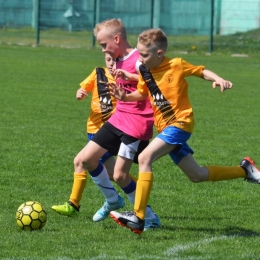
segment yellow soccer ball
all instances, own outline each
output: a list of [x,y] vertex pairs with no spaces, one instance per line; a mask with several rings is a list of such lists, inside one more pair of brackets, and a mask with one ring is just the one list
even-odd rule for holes
[[47,213],[44,208],[42,204],[36,201],[29,201],[20,205],[16,212],[16,221],[19,227],[24,230],[35,230],[42,229],[45,225],[47,221]]

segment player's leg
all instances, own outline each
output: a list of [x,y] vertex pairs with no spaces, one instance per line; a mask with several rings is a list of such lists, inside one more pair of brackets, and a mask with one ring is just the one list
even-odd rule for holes
[[116,162],[116,158],[113,155],[108,152],[100,159],[101,162],[105,167],[108,174],[110,180],[113,181],[114,181],[113,177],[115,162]]
[[121,225],[129,228],[136,233],[141,234],[144,229],[145,224],[144,220],[146,216],[147,206],[153,182],[152,163],[157,159],[165,155],[174,149],[175,145],[171,145],[166,143],[160,138],[155,138],[143,151],[139,156],[139,172],[137,184],[136,191],[134,206],[134,213],[129,212],[125,212],[121,213],[113,211],[110,215],[117,223]]
[[139,156],[139,173],[138,178],[136,195],[134,207],[136,214],[140,219],[144,219],[144,215],[146,206],[148,202],[150,194],[152,188],[153,180],[152,163],[159,158],[169,153],[173,148],[174,150],[174,145],[169,144],[165,143],[162,139],[156,137],[149,145]]
[[[138,155],[149,145],[149,141],[142,141],[127,135],[125,135],[121,138],[122,142],[120,146],[119,153],[116,164],[114,174],[115,179],[119,185],[125,193],[132,204],[134,205],[136,190],[136,181],[129,174],[130,169],[132,162],[138,163]],[[159,217],[155,214],[150,205],[147,205],[145,211],[145,217],[144,215],[145,223],[144,230],[154,229],[155,228],[159,228],[161,225]]]
[[[89,142],[76,157],[74,160],[75,175],[80,175],[84,174],[88,171],[92,179],[98,179],[98,183],[105,188],[100,188],[102,194],[110,198],[111,202],[115,199],[116,195],[113,186],[109,180],[107,174],[106,170],[100,162],[100,158],[108,151],[96,143],[90,140]],[[70,200],[74,205],[78,206],[81,199],[85,187],[84,182],[79,182],[74,183],[71,195]],[[106,177],[101,177],[104,175]]]
[[[109,179],[108,174],[105,167],[99,162],[99,166],[93,171],[89,172],[94,182],[98,187],[101,192],[105,198],[105,202],[101,208],[95,213],[93,217],[93,221],[99,221],[103,220],[108,217],[111,210],[118,209],[124,207],[125,203],[123,198],[117,193],[114,187]],[[105,149],[110,151],[112,155],[117,155],[121,141],[117,134],[116,130],[110,124],[106,123],[97,133],[92,140],[99,145]],[[111,175],[112,169],[112,164],[108,165],[110,173]]]
[[174,150],[178,158],[179,153],[182,149],[182,143],[186,143],[189,138],[191,134],[173,126],[169,126],[162,131],[148,146],[139,156],[139,172],[136,193],[135,202],[134,207],[135,213],[131,213],[123,214],[115,212],[111,212],[111,216],[120,224],[129,228],[133,231],[140,234],[142,232],[142,228],[146,205],[147,205],[150,194],[152,187],[153,181],[152,164],[154,161],[167,154],[171,154]]
[[207,181],[209,178],[209,174],[208,169],[204,167],[200,167],[195,160],[192,155],[193,154],[188,153],[187,155],[183,155],[179,162],[175,160],[174,160],[177,165],[187,176],[191,181],[196,183],[199,182]]
[[170,154],[172,158],[175,162],[180,168],[188,177],[191,181],[196,183],[206,181],[218,181],[229,180],[239,178],[247,179],[248,182],[255,183],[260,183],[260,170],[256,167],[254,162],[248,156],[241,161],[239,166],[207,166],[203,167],[199,166],[189,151],[193,151],[185,143],[183,146],[182,153],[179,153],[178,158],[172,153]]
[[[189,155],[183,157],[183,158],[179,163],[178,165],[182,171],[186,174],[191,181],[196,183],[206,181],[218,181],[229,180],[239,178],[247,178],[247,176],[246,172],[244,168],[240,166],[207,166],[203,167],[199,166],[191,154],[187,154]],[[258,176],[259,174],[259,169],[258,171]],[[260,178],[260,176],[257,177]]]
[[[72,187],[72,191],[68,202],[66,202],[62,205],[56,205],[52,206],[52,209],[59,213],[63,215],[72,216],[77,216],[79,210],[79,206],[82,196],[84,190],[86,185],[87,179],[87,170],[86,172],[87,167],[90,169],[94,169],[98,167],[99,158],[107,151],[95,143],[90,141],[77,155],[74,160],[74,179]],[[92,154],[93,151],[93,156]]]

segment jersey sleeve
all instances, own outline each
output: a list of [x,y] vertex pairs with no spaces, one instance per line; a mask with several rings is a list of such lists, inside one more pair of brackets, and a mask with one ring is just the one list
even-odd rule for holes
[[205,68],[206,67],[201,65],[197,66],[193,65],[182,59],[181,58],[182,70],[183,68],[184,77],[191,76],[191,75],[195,76],[200,77],[202,76],[202,72]]
[[142,63],[138,60],[136,62],[136,66],[135,64],[136,68],[136,74],[139,74],[139,68]]
[[144,80],[140,74],[139,80],[137,86],[137,90],[143,95],[147,95],[148,93],[148,89],[145,81]]
[[88,93],[92,91],[95,85],[96,81],[96,67],[92,72],[85,80],[80,83],[81,88],[82,88],[88,92]]

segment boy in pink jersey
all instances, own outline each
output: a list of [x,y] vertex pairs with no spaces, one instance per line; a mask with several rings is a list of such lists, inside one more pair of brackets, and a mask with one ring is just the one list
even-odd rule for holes
[[[74,160],[75,175],[86,175],[88,171],[94,182],[98,187],[106,200],[104,204],[96,213],[93,217],[93,221],[101,221],[108,217],[110,211],[124,207],[124,200],[116,191],[110,181],[106,170],[99,160],[107,151],[118,157],[114,169],[114,179],[123,190],[132,204],[134,204],[136,186],[136,182],[128,175],[133,161],[137,162],[138,154],[148,145],[153,133],[153,112],[148,99],[140,102],[132,102],[128,104],[123,102],[118,102],[114,113],[82,150],[78,154]],[[131,93],[137,89],[138,69],[140,64],[139,59],[139,54],[136,49],[132,48],[128,43],[124,25],[120,20],[112,19],[97,24],[94,31],[97,40],[102,47],[102,52],[107,53],[114,59],[118,59],[116,69],[114,75],[117,81],[127,92]],[[148,204],[146,209],[145,222],[145,230],[160,227],[160,220]],[[71,207],[78,211],[80,207],[70,203]]]
[[[154,120],[153,119],[153,112],[148,98],[143,102],[124,102],[119,100],[117,101],[116,110],[113,116],[107,121],[111,124],[123,132],[138,139],[146,141],[152,138],[153,132],[152,133]],[[128,55],[122,58],[117,59],[115,75],[116,73],[116,83],[122,87],[128,94],[136,90],[138,81],[136,80],[131,80],[126,77],[117,77],[117,72],[120,71],[120,72],[125,71],[135,74],[138,72],[140,63],[139,60],[139,53],[137,49],[133,49]]]
[[[85,168],[87,169],[95,182],[106,199],[104,205],[96,213],[93,218],[94,221],[99,221],[105,219],[114,208],[121,208],[120,202],[120,198],[109,181],[104,168],[98,163],[98,159],[107,151],[117,156],[116,163],[114,169],[114,179],[123,190],[132,204],[134,204],[135,193],[136,189],[136,182],[130,178],[129,173],[133,161],[137,162],[138,154],[149,144],[149,140],[153,134],[153,113],[148,99],[140,102],[133,102],[127,105],[122,102],[117,103],[115,112],[111,117],[96,134],[92,140],[76,159],[84,163]],[[131,93],[137,89],[138,69],[140,64],[139,59],[139,54],[136,49],[132,48],[129,44],[127,40],[124,24],[118,19],[113,19],[100,22],[94,29],[94,34],[102,48],[102,52],[110,54],[113,58],[117,60],[115,75],[117,81],[126,91]],[[160,221],[158,217],[152,210],[149,204],[146,209],[145,222],[145,230],[160,227]],[[85,169],[82,166],[81,170]]]

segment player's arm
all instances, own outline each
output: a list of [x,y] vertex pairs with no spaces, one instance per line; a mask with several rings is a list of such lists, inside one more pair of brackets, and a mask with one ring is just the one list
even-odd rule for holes
[[108,88],[110,95],[114,96],[115,98],[126,102],[137,101],[141,101],[146,99],[147,98],[147,94],[142,94],[137,90],[129,94],[126,93],[124,89],[120,86],[117,85],[113,83],[108,83]]
[[131,73],[125,70],[120,69],[116,69],[114,72],[114,75],[115,79],[120,78],[124,79],[125,80],[138,81],[139,79],[139,75],[137,74]]
[[202,72],[202,78],[206,80],[211,81],[213,82],[212,86],[215,90],[216,86],[220,86],[221,93],[222,92],[223,92],[227,89],[231,89],[233,85],[232,82],[226,80],[220,77],[216,74],[213,72],[209,70],[204,69]]

